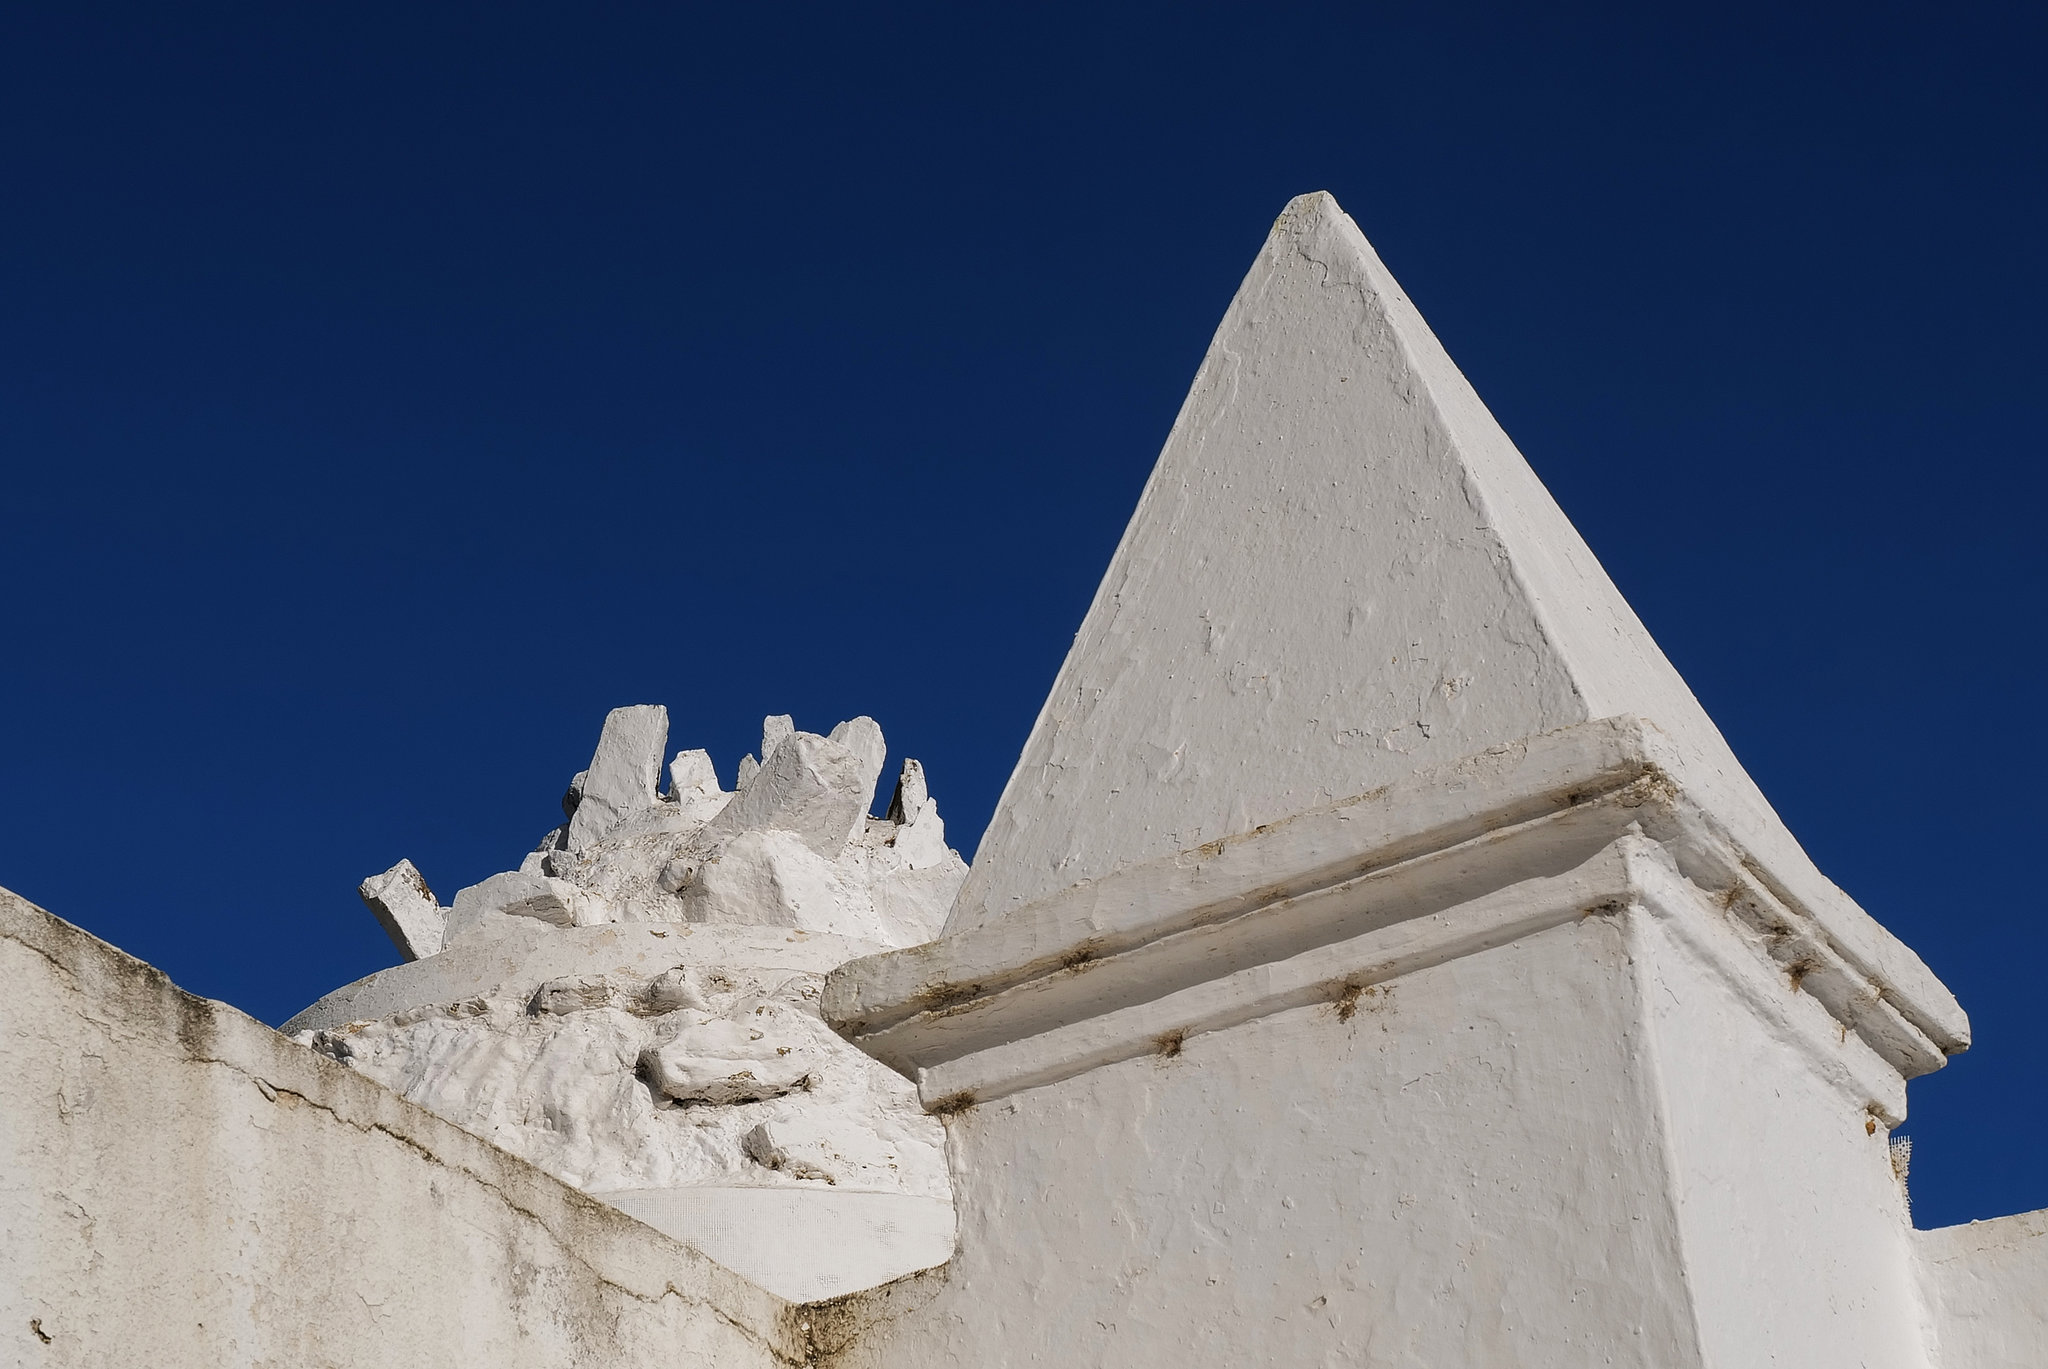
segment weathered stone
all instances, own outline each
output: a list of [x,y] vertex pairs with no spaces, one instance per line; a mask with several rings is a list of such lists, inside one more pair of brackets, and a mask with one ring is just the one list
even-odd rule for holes
[[[725,925],[776,925],[852,934],[837,915],[847,890],[832,862],[817,854],[796,832],[755,829],[734,836],[694,868],[680,886],[679,901],[684,920]],[[664,881],[674,876],[677,862],[664,871]]]
[[694,972],[688,967],[679,966],[665,972],[650,982],[645,995],[645,1002],[650,1012],[665,1013],[681,1009],[709,1010],[710,1003]]
[[890,840],[898,857],[908,868],[916,870],[932,868],[957,858],[946,843],[945,826],[935,802],[926,797],[917,805],[915,817],[897,828]]
[[763,1122],[747,1133],[742,1142],[745,1155],[764,1167],[787,1174],[794,1178],[836,1184],[838,1178],[830,1167],[831,1157],[828,1134],[817,1128],[800,1129],[787,1122]]
[[[819,1065],[809,1033],[790,1029],[787,1007],[760,1003],[737,1018],[712,1018],[684,1025],[668,1039],[641,1052],[639,1065],[652,1088],[675,1102],[727,1105],[760,1101],[810,1087]],[[701,1016],[684,1011],[683,1017]]]
[[666,894],[679,894],[694,881],[703,863],[702,857],[694,855],[676,856],[665,863],[655,879],[655,887]]
[[906,824],[914,821],[929,798],[923,765],[915,759],[905,758],[885,817],[893,823]]
[[678,752],[669,764],[670,781],[669,798],[679,800],[688,797],[710,797],[723,794],[713,762],[707,750],[696,749]]
[[562,1015],[570,1013],[619,1006],[626,1000],[619,987],[609,977],[602,975],[583,975],[554,979],[543,983],[529,1002],[529,1012]]
[[667,710],[662,705],[636,705],[613,710],[608,716],[566,833],[565,845],[576,850],[594,843],[623,818],[650,808],[659,801],[658,784],[668,728]]
[[732,799],[712,825],[716,836],[768,829],[795,833],[815,852],[829,861],[838,857],[864,820],[866,807],[862,789],[864,782],[872,794],[873,777],[866,757],[836,740],[794,731],[783,738],[763,766]]
[[509,872],[493,876],[458,893],[448,914],[446,940],[449,944],[473,934],[493,916],[532,918],[559,927],[580,926],[606,920],[601,907],[593,906],[572,882],[543,875]]
[[840,723],[829,735],[831,740],[839,743],[855,753],[861,760],[860,778],[856,783],[859,813],[864,818],[872,809],[876,784],[885,766],[887,750],[881,728],[873,719],[863,715]]
[[417,868],[408,860],[402,860],[388,872],[364,881],[357,892],[408,962],[438,953],[444,943],[448,913],[438,902]]

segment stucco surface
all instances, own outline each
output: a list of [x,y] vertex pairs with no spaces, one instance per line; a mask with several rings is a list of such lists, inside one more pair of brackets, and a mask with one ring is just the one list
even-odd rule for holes
[[0,1207],[0,1363],[25,1365],[324,1366],[791,1365],[806,1358],[802,1313],[699,1255],[227,1007],[179,992],[162,974],[1,890],[0,897]]
[[[1657,912],[1634,918],[1634,957],[1646,982],[1644,992],[1688,1280],[1698,1312],[1704,1361],[1719,1366],[1855,1365],[1868,1369],[1923,1369],[1929,1363],[1925,1319],[1912,1272],[1910,1217],[1888,1156],[1889,1129],[1873,1117],[1870,1097],[1847,1088],[1835,1057],[1870,1053],[1770,964],[1746,953],[1736,932],[1697,890],[1664,880]],[[1873,1057],[1854,1073],[1869,1078],[1882,1068]]]
[[850,1299],[843,1316],[861,1332],[834,1363],[849,1366],[984,1364],[1187,1365],[1700,1364],[1640,1004],[1620,919],[1591,917],[1385,984],[1347,1015],[1334,1004],[1294,1009],[967,1110],[948,1119],[963,1240],[950,1268],[887,1294]]
[[2036,1369],[2048,1361],[2048,1209],[2006,1217],[1914,1233],[1920,1272],[1942,1369]]
[[[1946,1321],[1951,1342],[2038,1354],[2044,1244],[2017,1227],[1947,1244],[1922,1296],[1904,1191],[1888,1157],[1888,1126],[1906,1111],[1900,1069],[1813,989],[1819,963],[1785,956],[1785,910],[1759,915],[1743,888],[1701,889],[1665,845],[1631,828],[1568,871],[1493,884],[1452,906],[1405,908],[1369,886],[1333,886],[1392,921],[1244,971],[1213,955],[1215,979],[1147,1001],[1106,999],[1088,1019],[1050,1026],[1013,1014],[1006,1039],[954,1056],[935,1033],[952,1007],[930,1009],[931,1031],[901,1044],[931,1106],[946,1114],[962,1231],[949,1267],[831,1308],[823,1343],[847,1365],[995,1363],[1166,1364],[1856,1365],[1879,1369],[1974,1365],[1974,1349],[1933,1356]],[[1527,826],[1503,847],[1533,865],[1557,853]],[[1306,931],[1320,914],[1299,896],[1269,908]],[[1032,1066],[1004,1077],[991,1065],[1015,1054]],[[1106,971],[1081,963],[1065,972],[1077,986]],[[1476,880],[1491,867],[1466,858],[1459,869]],[[1121,1047],[1149,1031],[1143,1055]]]

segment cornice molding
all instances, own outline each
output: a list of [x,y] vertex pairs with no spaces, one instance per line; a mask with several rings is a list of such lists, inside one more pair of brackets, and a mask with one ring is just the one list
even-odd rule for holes
[[1757,962],[1769,965],[1904,1078],[1928,1072],[1968,1045],[1968,1019],[1927,968],[1791,847],[1766,866],[1690,797],[1675,750],[1653,724],[1626,717],[1598,720],[1490,750],[1327,807],[1090,881],[989,924],[842,966],[829,977],[820,1006],[830,1024],[871,1055],[919,1082],[928,1108],[980,1100],[1160,1048],[1159,1042],[1321,999],[1337,1004],[1378,982],[1637,899],[1644,851],[1631,844],[1628,860],[1604,859],[1618,842],[1648,842],[1673,877],[1690,883],[1741,932]]

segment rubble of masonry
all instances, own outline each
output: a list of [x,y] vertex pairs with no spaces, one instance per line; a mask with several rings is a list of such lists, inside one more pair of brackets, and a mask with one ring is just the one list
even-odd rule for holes
[[[748,755],[729,794],[702,749],[675,754],[659,787],[668,721],[662,706],[614,709],[588,769],[574,778],[563,800],[565,819],[516,868],[462,890],[443,908],[409,860],[362,884],[361,895],[410,963],[339,991],[294,1020],[297,1040],[597,1196],[705,1186],[826,1186],[950,1201],[941,1125],[919,1107],[913,1085],[840,1039],[820,1019],[816,1005],[824,974],[842,960],[926,941],[937,934],[968,870],[947,841],[917,760],[904,760],[885,818],[869,816],[886,753],[880,727],[860,716],[822,736],[797,730],[786,715],[765,719],[760,762]],[[366,1002],[385,1011],[346,1021],[336,1016]]]

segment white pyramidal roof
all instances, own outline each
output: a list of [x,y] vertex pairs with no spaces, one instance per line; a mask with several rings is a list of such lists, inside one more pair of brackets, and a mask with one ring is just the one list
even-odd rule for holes
[[[1759,861],[1812,868],[1722,736],[1354,223],[1328,194],[1311,193],[1286,207],[1227,312],[1004,793],[946,929],[950,935],[998,922],[1025,905],[1131,865],[1188,850],[1506,743],[1599,718],[1635,714],[1660,728],[1683,763],[1683,784]],[[1856,909],[1850,939],[1884,944],[1876,959],[1916,989],[1953,1004],[1920,962]]]

